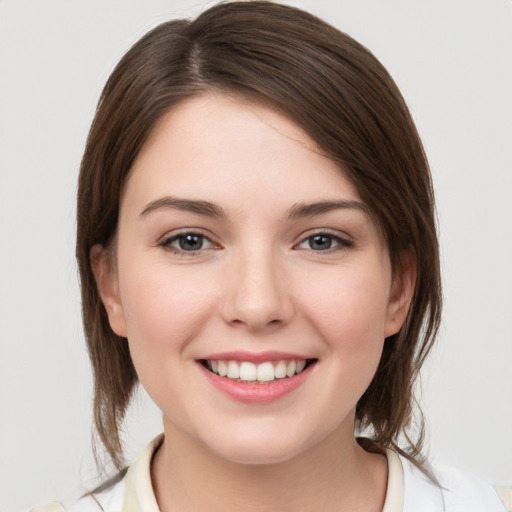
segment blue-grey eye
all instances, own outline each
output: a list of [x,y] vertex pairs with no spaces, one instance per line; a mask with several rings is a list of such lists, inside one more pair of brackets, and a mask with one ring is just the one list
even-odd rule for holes
[[195,233],[181,233],[163,242],[163,246],[170,249],[186,252],[194,252],[209,248],[213,245],[205,236]]
[[351,243],[337,236],[326,233],[318,233],[303,240],[298,246],[303,249],[307,249],[315,251],[325,251],[330,249],[337,248],[350,247]]
[[189,234],[178,238],[179,248],[186,251],[192,251],[199,250],[203,248],[204,239],[201,235]]
[[307,239],[309,244],[309,248],[313,250],[320,250],[318,251],[330,249],[333,245],[334,240],[332,236],[322,235],[315,235]]

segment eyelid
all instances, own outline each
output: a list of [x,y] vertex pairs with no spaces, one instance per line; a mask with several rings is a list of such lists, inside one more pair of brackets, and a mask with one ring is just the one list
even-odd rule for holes
[[[207,251],[208,250],[221,248],[220,244],[214,241],[213,236],[205,233],[205,230],[200,228],[181,228],[177,230],[169,232],[159,238],[154,245],[170,252],[181,255],[192,255]],[[199,236],[208,241],[210,245],[209,247],[203,248],[196,250],[186,251],[171,245],[171,243],[187,235],[194,235]]]
[[338,231],[329,229],[325,229],[315,229],[302,234],[298,242],[294,245],[293,249],[300,249],[300,245],[304,243],[308,240],[316,236],[324,236],[332,238],[338,244],[334,247],[322,250],[304,249],[316,253],[328,253],[340,250],[353,248],[355,244],[354,238],[345,233],[341,233]]

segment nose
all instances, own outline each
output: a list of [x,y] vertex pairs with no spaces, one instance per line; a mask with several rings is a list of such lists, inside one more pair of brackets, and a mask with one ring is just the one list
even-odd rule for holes
[[293,303],[290,292],[283,263],[277,255],[273,254],[271,250],[249,250],[235,257],[228,270],[227,285],[227,290],[222,303],[222,314],[225,321],[234,326],[244,327],[248,330],[254,332],[274,329],[279,326],[287,324],[293,316]]

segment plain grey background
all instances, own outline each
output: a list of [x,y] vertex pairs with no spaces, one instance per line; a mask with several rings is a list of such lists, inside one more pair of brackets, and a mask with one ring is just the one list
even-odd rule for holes
[[[100,90],[116,62],[133,42],[158,23],[170,18],[192,16],[211,3],[182,0],[92,0],[82,1],[0,0],[0,511],[5,512],[68,496],[79,485],[88,484],[95,473],[90,445],[91,378],[81,330],[79,295],[74,258],[74,203],[79,162]],[[429,155],[437,193],[445,293],[445,316],[437,348],[422,376],[422,403],[429,425],[431,455],[498,483],[512,485],[512,28],[512,2],[508,0],[307,0],[288,2],[316,13],[369,47],[394,76],[410,107]],[[158,413],[141,392],[130,414],[126,430],[128,461],[161,429]]]

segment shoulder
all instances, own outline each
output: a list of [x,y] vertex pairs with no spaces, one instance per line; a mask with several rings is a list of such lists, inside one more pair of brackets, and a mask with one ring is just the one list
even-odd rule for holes
[[36,507],[29,509],[29,511],[27,512],[65,512],[65,510],[62,504],[58,502],[51,502],[44,505]]
[[424,506],[425,512],[434,510],[431,506],[435,503],[435,510],[446,510],[446,512],[478,512],[482,511],[491,512],[512,512],[512,504],[507,497],[507,492],[512,495],[512,490],[508,488],[496,488],[479,478],[444,464],[435,464],[426,468],[438,482],[435,482],[405,458],[400,457],[404,471],[404,512],[414,511],[423,512],[423,509],[418,507]]
[[454,468],[446,465],[439,465],[435,470],[442,486],[447,506],[451,505],[454,511],[484,510],[493,511],[502,511],[511,510],[511,504],[509,499],[507,504],[503,498],[506,498],[504,490],[502,493],[495,487],[485,481]]
[[495,488],[497,492],[501,498],[504,503],[506,507],[507,512],[512,512],[512,487],[509,487],[495,486]]
[[150,466],[153,455],[163,441],[163,433],[149,443],[133,464],[105,483],[93,492],[83,493],[81,498],[76,501],[71,505],[55,502],[49,503],[41,507],[32,508],[27,512],[122,512],[125,502],[128,510],[158,511],[158,506],[152,490]]
[[30,509],[28,512],[122,512],[125,487],[125,477],[111,487],[98,493],[84,495],[77,501],[70,505],[64,504],[57,502],[52,502],[42,506]]

